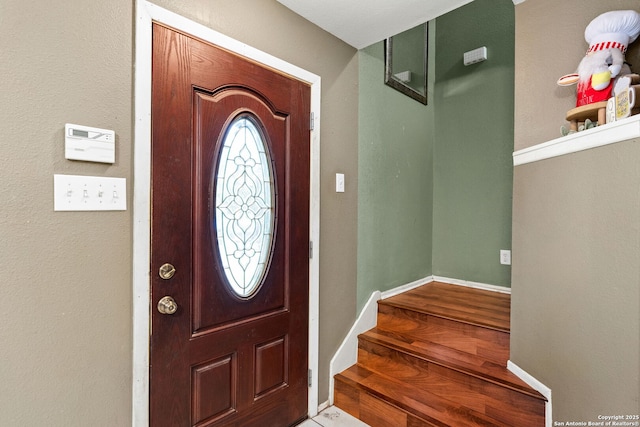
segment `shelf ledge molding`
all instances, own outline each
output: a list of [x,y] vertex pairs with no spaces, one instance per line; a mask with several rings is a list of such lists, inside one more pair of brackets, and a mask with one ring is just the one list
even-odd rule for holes
[[517,151],[513,152],[513,165],[517,166],[598,147],[628,140],[636,138],[640,138],[640,115],[636,115],[615,122],[578,132]]

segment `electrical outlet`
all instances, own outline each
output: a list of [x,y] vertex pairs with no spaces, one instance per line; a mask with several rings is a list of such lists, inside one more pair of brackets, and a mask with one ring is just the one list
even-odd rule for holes
[[511,251],[509,250],[500,250],[500,263],[503,265],[511,265]]

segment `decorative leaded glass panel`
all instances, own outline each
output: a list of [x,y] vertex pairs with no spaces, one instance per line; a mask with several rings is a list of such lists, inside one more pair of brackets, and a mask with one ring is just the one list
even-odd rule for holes
[[225,133],[216,175],[215,214],[217,238],[217,245],[227,281],[234,293],[243,298],[249,297],[259,288],[268,266],[274,231],[274,220],[275,198],[270,157],[264,136],[251,116],[241,115],[231,122]]

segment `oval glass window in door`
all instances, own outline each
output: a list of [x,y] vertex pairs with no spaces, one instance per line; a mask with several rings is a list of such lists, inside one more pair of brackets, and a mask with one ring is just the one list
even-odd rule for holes
[[244,113],[231,121],[224,134],[215,179],[215,223],[217,238],[217,246],[226,279],[232,291],[241,298],[249,298],[257,291],[262,282],[269,263],[274,235],[275,202],[274,179],[268,146],[264,136],[254,117]]

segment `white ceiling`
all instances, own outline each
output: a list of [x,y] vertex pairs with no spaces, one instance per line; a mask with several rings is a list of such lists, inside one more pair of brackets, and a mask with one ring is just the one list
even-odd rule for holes
[[363,48],[437,17],[472,1],[471,0],[302,0],[276,0],[298,14],[354,47],[359,49]]

